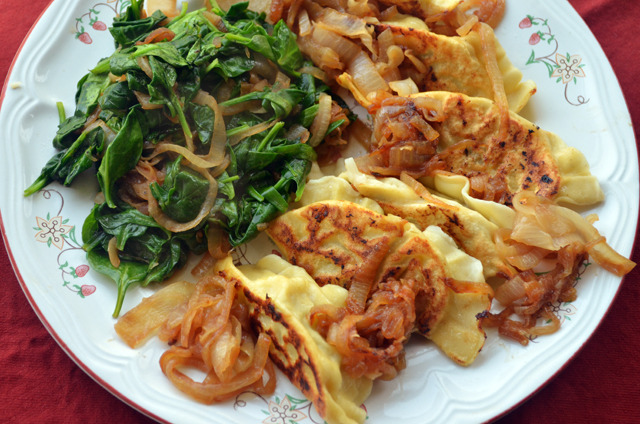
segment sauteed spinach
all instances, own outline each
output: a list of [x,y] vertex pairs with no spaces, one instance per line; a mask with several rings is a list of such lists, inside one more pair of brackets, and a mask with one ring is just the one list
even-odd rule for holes
[[[104,201],[95,205],[84,223],[82,234],[90,265],[117,282],[118,296],[114,316],[118,316],[127,289],[134,283],[147,284],[165,279],[186,262],[189,252],[202,253],[207,249],[207,232],[214,225],[224,230],[232,247],[254,239],[262,226],[287,209],[289,202],[300,197],[312,162],[317,156],[312,147],[291,134],[294,127],[310,127],[317,112],[320,93],[328,91],[327,86],[300,70],[309,65],[298,49],[295,36],[282,21],[272,26],[266,22],[264,16],[248,10],[248,2],[235,4],[225,13],[213,2],[211,12],[204,9],[188,12],[185,6],[177,17],[170,21],[159,11],[145,18],[142,0],[134,0],[124,14],[116,18],[110,30],[117,50],[102,60],[78,82],[74,115],[62,119],[52,144],[58,151],[43,168],[41,174],[24,193],[29,196],[54,181],[69,186],[80,173],[94,167]],[[142,159],[148,160],[157,144],[170,142],[185,147],[191,138],[195,154],[204,155],[214,141],[216,116],[213,108],[194,101],[201,91],[212,94],[225,93],[219,105],[227,110],[250,103],[255,106],[224,117],[227,135],[232,136],[263,123],[265,129],[246,137],[236,144],[227,143],[228,166],[212,179],[207,178],[183,156],[174,153],[158,156],[153,166],[164,177],[149,183],[148,190],[166,216],[177,222],[189,222],[196,217],[208,194],[212,180],[217,184],[217,197],[206,217],[193,228],[179,232],[168,231],[126,196],[132,173]],[[255,83],[256,68],[270,65],[269,84],[262,84],[261,89],[247,92],[246,86]],[[287,76],[286,86],[273,76],[278,71]],[[117,261],[109,256],[111,242],[117,249]],[[329,127],[329,133],[343,123],[339,120]]]

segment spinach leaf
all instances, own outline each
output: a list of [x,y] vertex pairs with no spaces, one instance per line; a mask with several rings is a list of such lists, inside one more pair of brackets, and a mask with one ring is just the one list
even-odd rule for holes
[[272,220],[277,214],[286,211],[290,196],[293,192],[297,200],[302,195],[306,177],[316,156],[312,147],[297,140],[290,140],[283,137],[285,123],[278,123],[269,130],[255,136],[248,140],[233,147],[231,151],[231,163],[227,169],[227,174],[219,178],[219,196],[227,197],[216,204],[215,211],[225,217],[216,220],[227,228],[231,245],[236,246],[254,238],[262,225]]
[[286,25],[281,19],[276,24],[273,30],[273,45],[272,49],[276,54],[277,58],[276,61],[285,71],[291,75],[301,75],[296,71],[301,68],[304,62],[304,59],[298,47],[296,40],[296,36]]
[[215,117],[213,110],[205,105],[198,105],[193,103],[189,103],[188,106],[191,118],[200,140],[203,145],[209,145],[213,132]]
[[113,54],[109,59],[109,71],[116,76],[120,76],[128,73],[137,71],[142,72],[135,58],[131,55],[132,49],[124,49]]
[[177,75],[178,89],[178,93],[183,102],[189,102],[197,95],[200,90],[202,85],[201,81],[200,70],[196,67],[185,67],[180,70]]
[[105,89],[103,94],[99,99],[99,104],[102,110],[127,110],[137,102],[137,99],[135,95],[129,87],[128,83],[122,82],[117,83],[109,86]]
[[206,197],[209,189],[209,181],[204,178],[198,173],[185,166],[180,165],[182,158],[180,155],[176,160],[168,165],[167,169],[167,173],[163,184],[153,183],[150,185],[151,193],[158,201],[160,208],[170,217],[179,222],[189,222],[197,216]]
[[167,63],[175,67],[182,67],[188,65],[187,61],[183,58],[177,48],[172,44],[168,42],[162,42],[158,43],[155,43],[137,46],[131,53],[131,57],[135,58],[143,56],[152,56],[160,58]]
[[117,284],[117,298],[113,316],[115,318],[119,316],[126,292],[132,284],[143,282],[148,272],[148,266],[142,263],[126,261],[121,261],[117,268],[112,265],[108,256],[104,251],[92,250],[87,253],[87,259],[91,267],[96,271],[107,276]]
[[225,15],[227,19],[236,21],[242,19],[257,20],[259,15],[255,12],[248,9],[249,3],[248,1],[244,1],[233,4],[229,7]]
[[70,185],[77,175],[90,168],[101,155],[105,144],[105,138],[104,131],[98,127],[88,132],[84,132],[67,148],[59,152],[51,158],[43,168],[40,175],[24,192],[25,196],[30,195],[38,191],[53,181],[57,181],[67,186]]
[[[185,263],[187,252],[191,250],[202,252],[206,247],[206,238],[197,236],[198,230],[177,234],[173,234],[162,228],[151,218],[131,207],[118,201],[118,205],[114,210],[105,204],[95,205],[83,225],[82,234],[85,243],[84,248],[88,253],[89,262],[95,270],[108,276],[115,281],[118,287],[118,297],[113,317],[118,315],[127,289],[133,284],[138,283],[146,285],[152,282],[164,280]],[[120,264],[117,268],[112,265],[107,252],[109,241],[115,237]]]
[[190,137],[192,136],[182,105],[178,97],[173,88],[177,80],[177,73],[174,67],[152,56],[148,60],[153,73],[153,79],[147,87],[153,103],[165,104],[173,117],[177,116],[181,126],[185,134]]
[[152,31],[160,25],[158,24],[167,18],[161,11],[156,11],[149,17],[141,19],[141,15],[138,8],[141,8],[141,4],[137,4],[135,8],[133,4],[139,2],[133,1],[132,7],[128,8],[126,13],[114,19],[113,25],[109,30],[114,39],[115,43],[123,48],[129,47],[133,45],[138,41],[142,40]]
[[151,80],[142,71],[134,70],[130,70],[126,72],[126,78],[129,89],[133,91],[137,91],[147,93],[147,86]]
[[[172,40],[143,45],[135,44],[161,25],[165,16],[158,12],[144,19],[142,12],[143,0],[132,0],[126,11],[116,18],[110,31],[118,48],[110,57],[100,60],[94,69],[82,78],[77,87],[75,114],[61,122],[53,142],[58,152],[44,167],[39,178],[24,193],[31,194],[52,181],[68,184],[81,172],[96,163],[98,167],[97,178],[106,201],[94,207],[83,225],[84,248],[94,269],[107,275],[118,284],[118,298],[114,314],[118,316],[125,293],[131,285],[163,280],[185,263],[188,252],[203,252],[207,249],[206,230],[211,225],[223,227],[233,247],[255,238],[263,226],[288,208],[289,202],[301,196],[315,153],[311,146],[286,137],[292,125],[310,126],[317,113],[318,94],[329,89],[310,75],[297,73],[305,62],[296,44],[296,37],[281,21],[272,26],[265,22],[265,15],[247,10],[248,2],[236,3],[225,13],[212,0],[213,12],[221,16],[224,32],[208,19],[203,9],[187,12],[186,8],[166,26],[176,35]],[[269,123],[269,129],[247,136],[233,146],[227,146],[230,163],[217,179],[218,196],[207,218],[189,231],[174,234],[121,199],[118,190],[125,176],[139,161],[143,147],[160,142],[186,146],[188,138],[194,140],[195,154],[202,154],[212,142],[215,114],[209,107],[196,104],[192,101],[201,90],[227,100],[220,105],[226,107],[257,100],[262,107],[252,112],[243,112],[225,117],[227,135],[238,135],[259,124]],[[165,155],[154,167],[165,174],[162,183],[151,183],[150,191],[165,214],[179,222],[188,222],[196,216],[208,192],[209,182],[186,164],[184,158]],[[255,75],[263,75],[254,67],[265,64],[265,59],[292,78],[286,87],[277,84],[248,94],[246,88],[253,85]],[[84,131],[87,118],[98,109],[99,117],[116,135],[109,144],[102,125],[91,131]],[[151,110],[142,110],[134,91],[150,95],[150,102],[163,107]],[[121,265],[113,267],[108,252],[110,239],[115,241]],[[148,60],[151,71],[148,76],[138,65],[141,56]],[[342,122],[331,124],[327,132],[334,131]],[[127,77],[114,83],[110,75]]]
[[94,74],[90,72],[83,77],[78,84],[75,100],[76,102],[76,108],[75,115],[79,116],[88,117],[94,110],[98,104],[98,100],[103,91],[111,84],[109,77],[107,73],[99,74]]
[[143,136],[142,131],[137,114],[137,109],[132,109],[127,116],[120,131],[111,143],[106,149],[104,156],[98,170],[97,177],[99,184],[104,195],[106,203],[111,207],[115,207],[114,194],[114,187],[117,180],[126,174],[129,170],[133,169],[139,160],[142,152],[143,144]]
[[221,106],[230,106],[253,100],[261,100],[263,108],[272,113],[277,120],[288,116],[297,104],[301,101],[305,94],[303,91],[297,88],[288,88],[277,91],[273,91],[266,87],[265,90],[252,92],[220,103]]
[[83,128],[86,121],[86,116],[77,116],[75,115],[68,118],[59,125],[57,132],[53,140],[53,146],[57,149],[64,149],[69,147],[77,138],[77,132]]

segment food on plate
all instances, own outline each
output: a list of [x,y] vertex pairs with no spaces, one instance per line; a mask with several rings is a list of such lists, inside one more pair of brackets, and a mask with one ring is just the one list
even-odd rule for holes
[[[423,228],[429,225],[436,225],[453,238],[461,249],[482,262],[485,278],[492,278],[493,284],[497,286],[496,299],[505,309],[499,314],[485,314],[483,326],[498,326],[501,333],[526,345],[531,336],[551,333],[559,328],[559,322],[549,309],[554,302],[575,300],[576,294],[574,284],[581,266],[588,256],[602,267],[617,275],[626,275],[636,264],[615,252],[593,226],[593,222],[573,211],[527,191],[520,192],[514,198],[514,210],[496,203],[466,197],[472,200],[465,204],[460,192],[451,193],[463,203],[431,193],[427,188],[406,174],[402,174],[400,180],[392,178],[377,178],[362,173],[351,159],[346,159],[345,170],[340,176],[348,180],[359,193],[375,201],[388,214],[400,216]],[[552,325],[538,325],[539,317],[550,321]],[[499,215],[498,226],[489,220]],[[511,318],[512,314],[524,319],[524,323]],[[317,186],[311,182],[309,191],[313,192]],[[468,191],[468,181],[462,186]],[[317,200],[321,196],[310,195]]]
[[165,280],[184,264],[189,251],[198,254],[208,249],[224,251],[253,239],[264,224],[286,209],[290,200],[300,197],[318,145],[326,138],[340,144],[342,131],[350,119],[322,82],[302,70],[309,65],[296,46],[295,36],[282,21],[269,26],[258,14],[246,9],[246,3],[236,4],[226,13],[204,9],[187,12],[186,7],[170,22],[160,10],[144,18],[140,1],[135,1],[125,14],[116,18],[110,31],[119,48],[79,81],[74,115],[62,119],[53,143],[58,150],[24,194],[30,195],[54,180],[68,186],[82,172],[95,166],[101,193],[83,226],[84,245],[92,268],[112,278],[118,285],[118,297],[113,316],[117,316],[129,286]]
[[372,387],[372,379],[366,376],[352,376],[341,368],[341,354],[312,326],[309,316],[315,306],[328,305],[338,308],[343,307],[347,298],[346,290],[337,286],[319,286],[302,268],[294,266],[275,255],[268,255],[253,265],[234,266],[229,257],[215,265],[219,275],[239,282],[239,292],[249,306],[249,313],[259,334],[268,334],[273,342],[271,358],[291,381],[313,404],[322,417],[330,423],[355,423],[364,421],[367,413],[360,406],[369,395]]
[[[198,284],[184,281],[175,282],[161,289],[122,316],[115,325],[116,332],[132,348],[139,346],[151,335],[157,334],[160,339],[170,344],[170,348],[161,355],[160,364],[163,372],[176,387],[196,400],[205,403],[221,402],[247,390],[266,395],[273,393],[276,382],[274,366],[268,356],[272,340],[266,333],[254,334],[251,328],[248,305],[240,298],[235,280],[222,277],[205,263],[196,269]],[[185,368],[197,369],[205,374],[200,382],[183,372]]]
[[[416,84],[418,92],[437,91],[459,92],[474,97],[494,98],[493,87],[482,52],[482,41],[477,31],[472,31],[461,37],[451,37],[431,32],[427,29],[417,29],[413,27],[406,27],[407,23],[402,20],[397,20],[390,22],[384,22],[374,27],[379,39],[387,36],[392,46],[403,46],[405,56],[412,55],[420,61],[404,60],[397,68],[401,80],[409,78]],[[522,74],[509,60],[504,50],[496,38],[495,42],[496,58],[502,77],[510,109],[517,112],[523,108],[537,89],[532,80],[522,81]]]
[[[418,182],[403,174],[403,179],[391,178],[378,178],[361,172],[351,157],[345,161],[345,171],[339,176],[351,184],[364,198],[373,200],[381,207],[385,214],[398,216],[411,222],[423,230],[432,225],[437,226],[454,239],[457,245],[468,254],[481,261],[485,279],[499,275],[505,277],[513,275],[515,271],[499,254],[494,240],[494,236],[499,227],[480,213],[448,198],[430,192]],[[316,185],[312,182],[301,199],[302,203],[307,195],[316,191]]]
[[[431,25],[432,30],[442,29],[447,29],[452,33],[466,22],[467,16],[464,15],[471,9],[474,13],[474,22],[480,21],[485,22],[493,27],[497,25],[502,18],[505,10],[505,0],[486,0],[482,1],[474,0],[381,0],[381,3],[388,6],[396,6],[401,12],[418,17],[424,22]],[[447,28],[439,28],[436,24],[443,26],[446,24]]]
[[[381,101],[374,118],[374,137],[368,157],[359,159],[359,165],[371,174],[399,176],[404,171],[417,178],[446,174],[462,175],[470,179],[471,197],[511,205],[514,194],[526,190],[555,201],[577,205],[592,205],[604,200],[604,195],[596,178],[590,173],[587,161],[580,151],[567,145],[555,134],[545,131],[513,112],[508,113],[508,121],[503,121],[499,106],[487,99],[469,97],[459,93],[439,92],[427,92],[408,97],[393,97]],[[434,133],[416,129],[418,123]]]
[[[383,215],[351,202],[336,200],[325,200],[292,210],[274,220],[265,231],[288,261],[305,269],[320,286],[332,284],[347,288],[351,297],[347,301],[352,310],[363,311],[380,287],[391,281],[410,287],[414,293],[415,321],[410,328],[431,339],[450,357],[460,364],[467,365],[471,363],[484,343],[485,336],[475,316],[486,312],[490,307],[491,288],[485,283],[480,262],[465,254],[437,227],[430,227],[423,232],[407,221],[392,215]],[[377,320],[383,320],[385,316],[379,315]],[[464,298],[464,306],[458,307]],[[451,244],[454,249],[448,254]]]
[[[488,326],[524,345],[536,336],[557,331],[560,324],[550,304],[577,298],[574,283],[587,257],[616,275],[625,275],[636,265],[613,250],[594,227],[595,216],[585,217],[559,204],[590,206],[602,201],[603,194],[582,153],[517,114],[537,90],[509,60],[492,31],[505,10],[503,0],[379,0],[208,2],[207,8],[191,11],[165,0],[149,1],[163,11],[144,12],[142,0],[135,0],[109,29],[118,47],[78,83],[74,115],[67,118],[62,107],[54,147],[59,150],[24,194],[32,194],[53,181],[67,185],[95,164],[100,192],[83,228],[84,245],[92,268],[116,281],[118,289],[114,316],[118,316],[128,287],[167,279],[194,254],[204,254],[192,272],[198,284],[182,281],[169,284],[120,317],[115,327],[122,340],[135,349],[156,334],[171,345],[159,361],[162,370],[176,387],[202,403],[220,402],[248,390],[269,396],[275,390],[275,363],[329,423],[363,423],[367,413],[361,406],[376,379],[393,380],[405,366],[405,347],[414,332],[426,337],[458,365],[471,365],[483,347]],[[265,231],[284,258],[269,254],[255,263],[241,265],[230,258]],[[201,382],[187,374],[188,367],[205,373]],[[346,105],[355,103],[360,119]]]
[[[275,388],[272,360],[313,404],[324,419],[331,423],[359,423],[364,421],[367,412],[359,406],[371,393],[372,379],[365,376],[353,377],[341,369],[341,354],[312,325],[308,315],[317,306],[344,307],[347,296],[346,289],[332,285],[321,287],[301,268],[292,265],[275,255],[267,255],[255,264],[236,267],[229,256],[215,263],[209,262],[198,267],[198,283],[175,282],[158,291],[119,318],[115,331],[133,348],[149,336],[151,328],[163,340],[173,345],[161,358],[162,369],[177,387],[204,403],[213,403],[229,398],[240,392],[250,390],[263,395],[272,394]],[[186,366],[195,367],[206,373],[204,381],[199,383],[179,370]],[[185,287],[191,287],[189,295],[184,298]],[[256,343],[252,328],[259,335]],[[262,385],[263,373],[268,382]],[[271,358],[267,359],[266,348]]]
[[[491,30],[471,31],[461,37],[452,37],[431,32],[426,23],[414,17],[392,12],[392,8],[380,13],[360,17],[306,0],[303,10],[298,15],[298,42],[301,48],[328,77],[350,91],[362,106],[371,107],[374,98],[382,93],[396,93],[404,95],[427,91],[441,90],[494,99],[494,77],[490,71],[493,61],[512,110],[519,111],[535,91],[535,84],[531,81],[522,81],[522,73],[513,66]],[[491,57],[486,54],[486,45],[491,45]]]

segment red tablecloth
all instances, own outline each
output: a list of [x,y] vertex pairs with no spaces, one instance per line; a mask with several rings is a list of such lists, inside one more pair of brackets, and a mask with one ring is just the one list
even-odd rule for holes
[[[50,336],[29,305],[12,270],[4,244],[0,243],[0,302],[1,306],[0,331],[2,343],[0,350],[0,422],[25,423],[143,423],[152,421],[119,400],[96,383],[74,364]],[[640,423],[640,266],[625,278],[626,279],[608,314],[593,336],[569,364],[549,383],[530,399],[501,419],[498,423],[598,423],[602,422]],[[636,139],[640,139],[640,85],[637,80],[640,69],[640,38],[635,34],[640,20],[640,3],[636,0],[570,0],[594,33],[612,63],[626,97],[636,129]],[[26,34],[51,0],[2,0],[0,11],[0,81],[4,81],[13,58]],[[636,248],[632,259],[640,264],[640,251]]]

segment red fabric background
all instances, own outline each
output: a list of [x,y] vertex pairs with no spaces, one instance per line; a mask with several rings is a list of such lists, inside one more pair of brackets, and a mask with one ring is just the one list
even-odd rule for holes
[[[2,309],[0,324],[2,343],[0,350],[0,422],[31,423],[144,423],[152,421],[117,399],[80,370],[56,343],[35,315],[22,291],[10,265],[5,246],[0,242],[0,302]],[[569,364],[558,375],[531,398],[496,422],[501,424],[516,423],[597,423],[601,422],[640,423],[640,337],[638,324],[640,320],[640,266],[626,277],[621,289],[609,312],[593,336]],[[635,35],[640,16],[640,3],[636,0],[570,0],[598,39],[612,64],[626,97],[636,130],[636,140],[640,139],[640,85],[635,80],[640,72],[640,39]],[[51,0],[2,0],[0,11],[0,81],[4,81],[13,59],[28,31]],[[635,248],[632,259],[640,264],[640,252]]]

